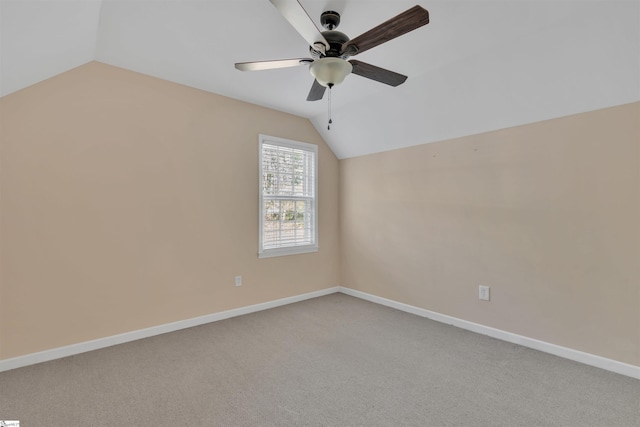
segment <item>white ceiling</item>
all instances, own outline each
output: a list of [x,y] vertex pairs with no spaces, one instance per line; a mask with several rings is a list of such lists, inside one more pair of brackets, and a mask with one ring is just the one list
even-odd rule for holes
[[342,22],[338,29],[353,38],[418,3],[430,11],[430,24],[359,55],[356,59],[410,76],[405,84],[394,88],[352,74],[332,91],[333,126],[327,131],[327,94],[322,101],[309,102],[305,100],[313,80],[305,67],[242,73],[234,68],[234,62],[301,57],[308,57],[308,45],[267,0],[0,0],[0,92],[3,96],[90,61],[98,61],[309,118],[339,158],[344,158],[488,131],[640,100],[640,0],[299,0],[319,27],[319,13],[330,8],[342,14]]

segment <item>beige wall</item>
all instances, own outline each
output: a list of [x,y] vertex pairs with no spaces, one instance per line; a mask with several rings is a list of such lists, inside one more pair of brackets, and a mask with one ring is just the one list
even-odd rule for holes
[[[8,358],[252,304],[305,293],[338,285],[338,161],[308,120],[94,62],[0,99],[1,127],[1,204],[0,359]],[[319,253],[258,260],[258,133],[313,143],[319,145]],[[243,275],[244,286],[234,287],[234,275]]]
[[[94,62],[0,99],[0,355],[3,359],[339,285],[349,287],[463,319],[640,366],[640,247],[639,103],[468,137],[351,159],[338,161],[307,120]],[[289,257],[257,259],[257,144],[258,132],[318,144],[320,156],[320,253]],[[477,300],[478,284],[492,287],[491,302]],[[243,275],[244,287],[233,287],[233,276]]]
[[[639,143],[640,102],[593,112],[463,138],[340,161],[341,285],[451,316],[628,363],[640,365],[640,184]],[[491,286],[491,302],[478,301],[478,288],[481,284]]]

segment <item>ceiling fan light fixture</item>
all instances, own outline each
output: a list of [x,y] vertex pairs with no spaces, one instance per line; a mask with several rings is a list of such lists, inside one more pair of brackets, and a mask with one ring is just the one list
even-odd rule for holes
[[310,72],[321,86],[330,87],[342,83],[348,74],[349,75],[352,71],[353,67],[349,62],[343,59],[335,57],[326,57],[315,60],[309,67]]

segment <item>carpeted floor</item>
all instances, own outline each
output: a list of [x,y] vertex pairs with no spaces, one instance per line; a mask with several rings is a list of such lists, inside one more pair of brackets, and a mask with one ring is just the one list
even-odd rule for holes
[[203,426],[603,426],[640,426],[640,381],[483,336],[341,294],[332,295],[7,372],[0,373],[0,419],[21,420],[21,427],[76,427],[127,426],[148,427]]

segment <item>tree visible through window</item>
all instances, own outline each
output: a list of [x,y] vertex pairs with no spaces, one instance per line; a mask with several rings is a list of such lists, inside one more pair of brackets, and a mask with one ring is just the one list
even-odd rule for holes
[[260,135],[260,234],[259,257],[265,257],[317,251],[317,146],[264,135]]

